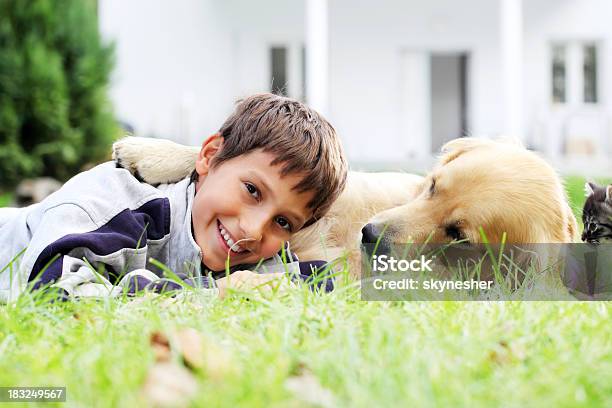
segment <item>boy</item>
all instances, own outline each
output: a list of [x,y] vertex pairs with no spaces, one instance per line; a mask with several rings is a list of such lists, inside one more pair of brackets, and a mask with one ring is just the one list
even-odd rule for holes
[[[308,265],[300,265],[285,244],[295,232],[319,219],[343,190],[346,181],[347,167],[339,139],[331,125],[316,112],[297,101],[271,94],[251,96],[240,102],[218,132],[204,141],[192,176],[177,183],[153,186],[139,182],[137,177],[111,163],[102,164],[69,180],[61,189],[40,203],[21,209],[2,209],[0,215],[0,302],[12,299],[30,284],[35,289],[51,285],[59,289],[62,296],[112,296],[145,288],[156,292],[181,287],[166,276],[164,265],[188,284],[219,291],[222,296],[226,287],[242,283],[258,284],[280,276],[287,269],[286,262],[296,272]],[[227,259],[231,267],[257,264],[264,260],[263,271],[272,273],[263,276],[246,270],[215,281],[210,272],[225,271]]]

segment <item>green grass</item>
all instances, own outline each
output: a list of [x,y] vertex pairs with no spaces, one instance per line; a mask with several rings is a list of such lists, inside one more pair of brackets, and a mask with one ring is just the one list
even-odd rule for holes
[[195,406],[308,406],[284,386],[286,379],[306,369],[317,377],[321,385],[332,392],[336,406],[610,406],[612,402],[612,303],[530,302],[361,302],[356,288],[348,288],[329,295],[316,295],[300,289],[292,290],[284,297],[243,299],[237,296],[223,300],[199,298],[181,301],[169,308],[161,297],[134,304],[121,300],[86,301],[57,305],[41,305],[25,297],[16,307],[0,307],[0,384],[28,386],[41,385],[66,386],[69,406],[135,406],[144,404],[140,390],[149,369],[154,363],[154,354],[149,344],[149,334],[157,330],[169,332],[175,328],[192,327],[203,332],[216,353],[223,348],[230,358],[223,361],[229,366],[196,372],[199,389],[194,402]]
[[[192,296],[169,306],[165,297],[145,298],[137,302],[122,300],[86,300],[63,304],[47,304],[30,296],[22,296],[15,306],[0,305],[0,386],[67,386],[68,402],[61,406],[143,406],[142,385],[154,362],[154,352],[149,343],[150,333],[160,330],[169,333],[178,328],[194,327],[206,338],[205,352],[213,358],[221,351],[228,357],[195,372],[198,387],[193,406],[231,406],[292,407],[311,406],[303,400],[324,388],[333,394],[333,406],[505,406],[510,407],[539,406],[612,406],[612,302],[363,302],[356,286],[348,286],[324,296],[299,287],[282,296],[269,298],[232,296],[223,300]],[[304,395],[296,394],[285,387],[287,379],[301,374],[309,371],[319,380],[319,390],[304,386]],[[568,189],[574,208],[580,209],[583,201],[583,180],[568,177]]]
[[9,193],[1,193],[0,191],[0,208],[8,206],[12,201],[13,197],[13,194]]

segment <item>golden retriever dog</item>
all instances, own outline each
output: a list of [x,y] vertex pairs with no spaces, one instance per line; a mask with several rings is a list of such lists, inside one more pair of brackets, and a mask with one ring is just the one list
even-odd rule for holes
[[[401,173],[370,173],[350,172],[346,189],[324,218],[296,234],[291,241],[292,248],[302,260],[334,260],[344,253],[348,255],[351,273],[356,278],[359,273],[359,252],[361,243],[403,244],[407,242],[445,243],[460,240],[481,244],[484,235],[490,243],[500,242],[503,236],[506,243],[558,243],[577,241],[577,227],[575,218],[569,206],[562,182],[552,167],[536,154],[516,143],[476,138],[460,138],[449,142],[444,146],[437,166],[425,177]],[[184,146],[164,140],[130,137],[117,142],[113,147],[113,156],[116,162],[147,182],[153,184],[172,182],[182,179],[192,172],[200,148]]]

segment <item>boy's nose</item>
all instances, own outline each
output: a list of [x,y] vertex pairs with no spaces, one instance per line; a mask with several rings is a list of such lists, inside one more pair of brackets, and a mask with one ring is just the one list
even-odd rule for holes
[[247,248],[251,248],[257,242],[261,241],[265,227],[266,222],[263,217],[259,217],[253,216],[254,217],[249,217],[240,223],[241,230],[243,237],[250,240],[244,243]]

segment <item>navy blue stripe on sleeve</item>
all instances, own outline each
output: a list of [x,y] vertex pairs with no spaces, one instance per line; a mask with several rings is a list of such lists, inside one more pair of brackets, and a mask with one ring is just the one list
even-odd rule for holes
[[300,274],[299,277],[304,282],[309,284],[312,289],[314,283],[318,289],[322,289],[327,293],[333,291],[334,287],[333,277],[329,276],[331,269],[331,267],[324,276],[323,273],[328,266],[328,264],[324,261],[304,261],[299,263]]
[[[126,209],[122,211],[97,230],[76,234],[69,234],[48,245],[39,255],[32,269],[29,280],[34,279],[51,259],[58,254],[65,255],[75,248],[87,248],[98,255],[107,255],[125,248],[137,249],[146,246],[148,239],[158,240],[170,233],[170,204],[168,198],[159,198],[150,201],[139,208],[134,210]],[[60,275],[61,277],[61,262],[60,264]]]
[[[46,264],[41,266],[37,272],[30,275],[29,280],[30,282],[34,281],[34,285],[32,287],[33,290],[37,290],[46,285],[55,282],[61,278],[62,272],[63,263],[64,257],[60,256],[47,267],[45,268]],[[51,257],[47,262],[48,262],[53,258]]]

